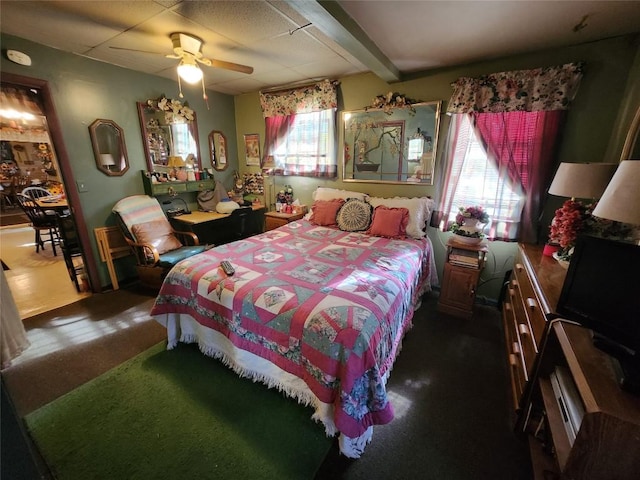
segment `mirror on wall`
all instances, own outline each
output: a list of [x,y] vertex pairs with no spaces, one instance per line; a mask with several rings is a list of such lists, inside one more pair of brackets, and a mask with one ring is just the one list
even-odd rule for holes
[[192,165],[194,169],[201,170],[202,166],[199,151],[199,145],[197,121],[195,111],[189,110],[189,119],[179,113],[175,114],[170,110],[165,110],[149,105],[149,102],[137,102],[140,123],[141,127],[143,143],[149,171],[158,171],[168,166],[170,157],[180,157],[188,165]]
[[349,182],[358,182],[432,185],[434,176],[441,101],[414,104],[409,107],[401,107],[385,109],[371,108],[355,111],[344,111],[342,115],[343,137],[343,180]]
[[225,136],[222,132],[213,130],[209,135],[209,148],[212,166],[216,171],[224,171],[228,166],[227,145],[227,141]]
[[111,176],[122,176],[129,169],[129,165],[124,136],[124,132],[114,121],[103,119],[97,119],[89,126],[89,130],[97,168],[106,175]]

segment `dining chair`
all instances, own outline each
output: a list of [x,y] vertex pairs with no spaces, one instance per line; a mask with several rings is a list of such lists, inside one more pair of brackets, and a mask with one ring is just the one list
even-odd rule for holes
[[56,220],[60,241],[59,245],[62,252],[69,275],[75,286],[78,292],[82,292],[84,287],[78,279],[84,271],[84,261],[82,255],[82,251],[76,229],[74,220],[71,214],[61,214],[57,213]]
[[42,187],[34,186],[30,186],[23,189],[21,193],[30,197],[35,200],[36,199],[52,195],[50,191]]
[[17,199],[20,206],[28,217],[35,232],[36,253],[39,253],[40,248],[45,249],[45,243],[50,241],[53,251],[55,257],[57,255],[56,245],[60,243],[56,219],[55,215],[49,215],[41,208],[37,204],[32,198],[21,193],[17,195]]

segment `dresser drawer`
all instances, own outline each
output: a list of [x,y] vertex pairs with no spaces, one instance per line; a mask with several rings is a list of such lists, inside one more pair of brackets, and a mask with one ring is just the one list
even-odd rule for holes
[[517,335],[514,325],[516,324],[513,308],[510,300],[506,300],[503,305],[503,317],[506,345],[506,352],[511,381],[513,407],[517,410],[519,403],[527,378],[524,367],[524,360],[518,344]]
[[512,302],[511,307],[513,311],[514,319],[512,326],[514,340],[518,343],[522,357],[525,377],[528,381],[529,375],[533,372],[533,367],[538,350],[537,344],[531,332],[531,328],[528,315],[524,308],[521,293],[517,287],[515,279],[509,287],[509,294]]
[[517,287],[520,291],[522,310],[527,317],[531,334],[536,345],[540,345],[546,326],[546,320],[545,315],[542,309],[541,304],[535,293],[531,279],[523,263],[516,261],[513,272]]

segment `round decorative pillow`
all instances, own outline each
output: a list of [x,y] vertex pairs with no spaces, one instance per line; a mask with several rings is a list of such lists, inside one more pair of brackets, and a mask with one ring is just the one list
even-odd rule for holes
[[372,212],[372,206],[368,203],[359,199],[349,198],[342,206],[339,210],[336,217],[336,222],[340,230],[350,232],[367,230],[371,222]]

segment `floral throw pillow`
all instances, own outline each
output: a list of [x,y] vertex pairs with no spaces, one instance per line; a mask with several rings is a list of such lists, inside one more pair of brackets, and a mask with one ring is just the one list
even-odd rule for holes
[[336,218],[337,225],[340,230],[350,232],[367,230],[371,222],[372,210],[372,206],[363,200],[355,199],[348,199],[342,206],[338,212]]

